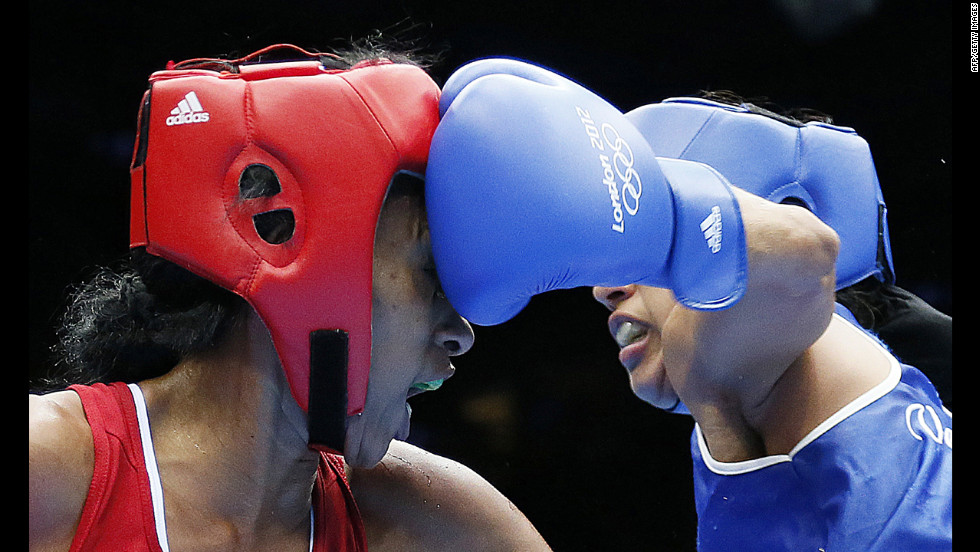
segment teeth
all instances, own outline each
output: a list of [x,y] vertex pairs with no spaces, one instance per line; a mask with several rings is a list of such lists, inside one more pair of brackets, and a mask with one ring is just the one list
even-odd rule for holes
[[627,321],[620,325],[614,337],[615,340],[620,347],[625,347],[643,338],[648,331],[642,325]]

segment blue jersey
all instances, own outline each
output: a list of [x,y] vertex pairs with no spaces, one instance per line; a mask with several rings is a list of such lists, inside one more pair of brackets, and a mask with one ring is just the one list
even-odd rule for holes
[[952,549],[952,413],[944,408],[932,384],[919,370],[901,363],[882,347],[892,363],[889,377],[814,429],[790,453],[734,463],[721,463],[711,458],[697,425],[691,438],[698,522],[698,550],[703,551],[914,551],[918,552],[947,551]]

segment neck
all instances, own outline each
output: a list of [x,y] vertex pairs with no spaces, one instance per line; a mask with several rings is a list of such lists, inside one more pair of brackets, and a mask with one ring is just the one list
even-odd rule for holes
[[203,526],[220,527],[240,543],[263,533],[308,532],[311,496],[319,455],[306,447],[306,418],[292,397],[268,331],[252,312],[216,350],[187,359],[163,377],[140,383],[146,397],[154,444],[165,495],[168,520],[177,517],[182,525],[199,519]]

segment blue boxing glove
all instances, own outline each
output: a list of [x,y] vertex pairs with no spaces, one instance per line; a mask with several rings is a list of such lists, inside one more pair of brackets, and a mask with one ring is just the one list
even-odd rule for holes
[[432,139],[426,174],[426,201],[435,263],[446,295],[460,314],[479,326],[503,323],[516,315],[537,293],[583,286],[619,286],[635,283],[671,289],[682,304],[696,309],[718,309],[732,306],[744,293],[747,276],[745,237],[738,206],[726,180],[708,165],[684,160],[658,159],[642,136],[618,109],[585,88],[544,68],[513,59],[485,59],[463,66],[446,82],[440,104],[441,120]]

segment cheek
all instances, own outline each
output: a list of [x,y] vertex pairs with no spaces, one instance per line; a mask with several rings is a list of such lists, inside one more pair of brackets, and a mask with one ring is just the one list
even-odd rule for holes
[[372,317],[373,334],[378,337],[375,341],[393,341],[401,343],[411,343],[421,339],[428,320],[428,310],[409,278],[395,276],[384,286],[375,288]]
[[431,340],[430,331],[429,310],[421,299],[410,274],[401,272],[382,274],[375,289],[372,317],[372,383],[377,373],[379,381],[374,387],[391,387],[404,392],[415,377],[422,358],[428,349]]
[[399,333],[424,329],[434,315],[434,299],[437,288],[432,279],[422,270],[409,263],[381,270],[375,273],[373,303],[376,312],[383,314],[384,319],[375,315],[374,323],[392,325],[399,328]]
[[675,402],[677,397],[669,378],[665,365],[660,337],[652,333],[648,338],[648,343],[642,360],[639,364],[629,375],[631,390],[641,399],[660,408],[670,408]]
[[663,328],[667,319],[678,304],[674,296],[672,291],[665,289],[648,287],[644,286],[638,292],[643,301],[647,314],[654,325],[659,328]]

